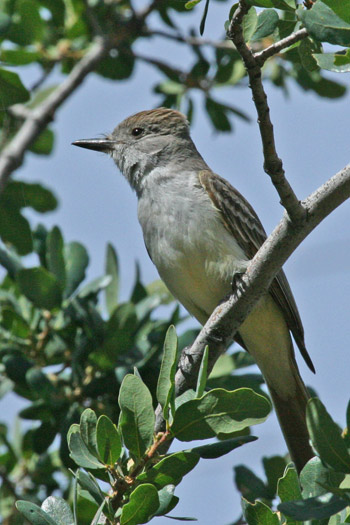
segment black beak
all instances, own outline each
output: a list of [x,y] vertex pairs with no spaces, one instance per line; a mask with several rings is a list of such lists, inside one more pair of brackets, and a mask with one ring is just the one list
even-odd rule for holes
[[83,139],[72,142],[72,145],[88,149],[107,153],[107,152],[111,151],[112,148],[115,143],[115,141],[106,139]]

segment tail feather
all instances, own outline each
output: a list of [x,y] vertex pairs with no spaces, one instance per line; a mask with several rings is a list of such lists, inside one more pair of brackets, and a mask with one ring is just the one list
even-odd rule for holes
[[292,396],[287,398],[281,397],[275,389],[271,385],[267,385],[276,411],[277,415],[289,452],[299,474],[304,466],[314,455],[311,447],[309,443],[309,436],[306,423],[306,407],[309,396],[295,363],[291,363],[295,382],[295,390]]

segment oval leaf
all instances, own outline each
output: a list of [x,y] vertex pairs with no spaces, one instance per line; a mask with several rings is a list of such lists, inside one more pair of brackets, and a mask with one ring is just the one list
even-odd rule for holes
[[230,392],[222,389],[215,389],[209,392],[199,399],[193,399],[181,405],[176,411],[173,424],[171,430],[174,436],[182,441],[189,441],[195,439],[204,439],[216,436],[218,434],[227,434],[241,430],[251,425],[261,423],[265,420],[271,410],[271,406],[268,400],[264,397],[257,394],[251,389],[244,388]]
[[62,298],[61,289],[55,276],[42,267],[36,268],[22,269],[16,274],[16,279],[22,292],[36,307],[50,310],[61,305]]
[[108,465],[114,465],[119,458],[122,450],[122,445],[120,436],[118,431],[116,427],[110,419],[107,416],[103,415],[99,417],[97,424],[97,431],[96,435],[97,443],[98,450],[101,461]]
[[74,518],[70,508],[68,504],[63,499],[59,497],[50,496],[45,499],[41,506],[42,510],[43,510],[54,520],[57,525],[74,525]]
[[155,417],[152,402],[152,397],[148,389],[141,379],[134,375],[128,374],[124,379],[121,386],[119,396],[119,403],[121,410],[119,425],[125,445],[130,451],[134,455],[139,458],[143,456],[147,449],[153,442],[154,427]]
[[162,361],[158,380],[156,393],[157,399],[163,410],[163,414],[166,420],[168,419],[169,409],[169,404],[171,403],[174,396],[175,382],[175,378],[177,358],[178,342],[175,328],[173,325],[168,328],[164,343]]
[[136,488],[131,494],[129,502],[125,505],[124,505],[120,521],[121,525],[135,525],[147,523],[150,519],[157,511],[159,507],[159,497],[156,488],[150,484],[144,484]]
[[97,469],[104,468],[104,465],[93,456],[85,444],[81,436],[80,432],[79,425],[74,425],[70,428],[67,439],[71,457],[76,464],[84,468],[91,469]]
[[155,485],[159,490],[169,484],[177,485],[181,482],[182,478],[196,466],[200,458],[199,454],[192,451],[182,451],[170,455],[164,458],[156,464],[150,469],[138,476],[138,481],[149,482]]
[[30,502],[21,500],[16,502],[16,507],[19,512],[24,515],[27,520],[34,525],[58,525],[46,512],[36,505]]
[[350,46],[350,21],[346,22],[341,18],[322,0],[317,0],[312,9],[299,11],[298,15],[308,31],[310,35],[321,42],[328,42],[337,45]]
[[309,400],[307,407],[307,426],[313,444],[323,462],[324,462],[338,472],[350,473],[350,457],[345,442],[341,436],[340,430],[329,415],[321,401],[317,397]]

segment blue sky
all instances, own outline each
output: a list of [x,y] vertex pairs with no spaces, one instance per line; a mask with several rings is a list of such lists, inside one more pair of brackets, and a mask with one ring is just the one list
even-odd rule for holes
[[[151,91],[159,76],[148,66],[140,63],[130,81],[116,84],[93,74],[61,109],[53,125],[56,135],[54,154],[47,158],[28,155],[17,177],[29,181],[41,181],[55,192],[61,202],[58,211],[46,216],[30,215],[34,222],[40,220],[48,227],[59,223],[67,240],[78,240],[87,246],[91,260],[89,278],[102,274],[106,242],[111,242],[117,249],[121,264],[122,298],[127,299],[134,276],[135,261],[139,261],[144,283],[159,277],[146,252],[136,214],[136,198],[110,159],[105,155],[72,147],[71,142],[78,139],[95,137],[110,131],[123,119],[133,113],[156,106],[159,99]],[[306,383],[313,386],[336,421],[344,427],[346,406],[349,395],[348,378],[350,337],[349,316],[350,278],[349,267],[350,245],[350,211],[348,201],[321,224],[302,244],[284,266],[296,299],[305,328],[307,347],[318,373],[314,376],[298,358],[301,373]],[[274,87],[266,84],[276,137],[277,150],[283,160],[287,176],[299,198],[304,198],[346,164],[350,160],[349,135],[350,107],[348,95],[338,100],[322,99],[291,84],[289,99]],[[247,112],[254,119],[250,125],[235,118],[233,134],[215,134],[199,104],[195,113],[192,136],[199,150],[213,171],[228,179],[252,204],[269,233],[283,213],[276,191],[262,168],[262,153],[255,112],[248,87],[236,87],[218,92],[218,97]],[[203,460],[176,490],[181,502],[172,514],[198,517],[200,525],[227,525],[239,516],[240,501],[232,482],[234,465],[243,463],[261,474],[261,457],[287,451],[275,418],[272,414],[266,423],[252,429],[260,439],[218,460]],[[141,53],[164,58],[173,64],[187,63],[190,57],[185,48],[157,38],[138,45]],[[221,37],[227,6],[215,2],[211,10],[205,37],[216,39]],[[192,24],[199,23],[200,9],[192,15]],[[349,74],[336,77],[345,84],[349,84]],[[9,414],[17,410],[17,400],[13,398]],[[158,19],[154,17],[152,27],[161,27]],[[159,518],[154,523],[170,523],[164,518]],[[190,326],[198,326],[193,319]],[[202,100],[199,93],[195,100]]]

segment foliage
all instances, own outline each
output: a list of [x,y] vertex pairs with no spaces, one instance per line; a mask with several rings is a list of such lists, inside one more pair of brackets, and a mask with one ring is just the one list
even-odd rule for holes
[[[89,258],[85,248],[79,242],[65,243],[58,226],[49,231],[40,225],[33,233],[34,247],[40,266],[25,267],[23,260],[12,251],[3,249],[1,263],[7,271],[0,292],[1,312],[0,353],[2,361],[1,376],[1,396],[12,391],[29,402],[19,415],[22,419],[34,422],[33,426],[21,433],[18,429],[14,446],[5,426],[1,426],[1,473],[5,482],[1,489],[2,513],[5,518],[13,517],[13,503],[20,497],[25,498],[17,504],[17,509],[33,523],[43,520],[48,523],[71,523],[71,515],[62,499],[73,493],[78,500],[76,509],[79,523],[89,522],[98,507],[111,522],[120,514],[121,523],[143,523],[153,516],[167,514],[179,500],[174,496],[175,487],[201,458],[216,458],[256,438],[249,435],[238,435],[250,425],[262,422],[271,410],[268,400],[248,387],[255,385],[247,375],[245,387],[231,392],[218,387],[204,392],[206,366],[202,367],[197,389],[175,403],[174,381],[178,352],[188,337],[186,333],[178,340],[174,326],[168,326],[169,321],[177,326],[181,321],[177,306],[167,320],[154,320],[151,315],[158,306],[169,302],[169,294],[162,285],[144,287],[137,276],[129,302],[118,302],[119,269],[116,251],[109,245],[106,252],[106,275],[89,283],[84,283]],[[184,441],[220,436],[219,442],[166,455],[166,450],[174,438]],[[158,401],[162,405],[166,423],[166,432],[154,436],[154,409]],[[100,487],[98,480],[109,483],[113,492],[108,494]],[[107,301],[108,311],[103,311],[99,300],[103,292]],[[74,473],[75,484],[66,468],[84,468]],[[226,374],[232,372],[236,355],[226,369]],[[56,477],[59,471],[65,480],[58,483]],[[41,509],[36,505],[41,498],[46,498]],[[223,368],[219,362],[216,374],[223,374]]]
[[[253,363],[248,354],[240,351],[222,356],[206,382],[208,351],[204,356],[196,388],[175,399],[175,372],[179,351],[193,339],[193,331],[177,336],[175,329],[182,321],[177,307],[171,308],[172,298],[161,284],[143,285],[138,272],[128,302],[119,302],[119,272],[117,254],[112,246],[107,247],[105,273],[90,283],[84,282],[90,258],[84,246],[78,242],[66,243],[58,226],[49,231],[42,225],[32,229],[22,210],[28,206],[40,214],[54,210],[57,204],[54,195],[40,184],[9,181],[0,196],[0,263],[5,271],[0,290],[1,323],[0,340],[0,398],[12,392],[27,402],[18,417],[31,423],[10,433],[3,423],[0,427],[0,515],[8,525],[25,523],[60,525],[108,522],[135,525],[172,512],[178,501],[174,489],[201,459],[217,458],[254,440],[247,427],[264,421],[271,406],[262,388],[261,375],[241,372]],[[231,131],[233,117],[249,119],[243,111],[219,97],[219,88],[247,85],[246,73],[237,50],[225,39],[209,45],[191,33],[183,35],[177,14],[186,17],[191,9],[202,9],[201,34],[210,13],[208,0],[153,2],[148,10],[136,11],[129,0],[0,0],[0,98],[2,106],[0,148],[6,150],[29,117],[62,86],[49,86],[50,76],[58,72],[66,78],[88,53],[100,33],[110,42],[109,49],[96,66],[95,73],[116,82],[130,79],[138,62],[146,62],[164,77],[152,87],[159,96],[159,105],[183,109],[191,120],[195,106],[193,90],[201,92],[203,108],[216,131]],[[310,522],[314,525],[349,523],[350,440],[346,430],[342,434],[320,401],[312,398],[308,408],[308,427],[316,455],[304,468],[299,481],[295,470],[281,457],[263,458],[266,482],[244,466],[235,467],[235,484],[243,496],[243,518],[249,525]],[[290,80],[322,97],[336,98],[344,95],[346,87],[324,75],[324,71],[350,72],[350,15],[345,1],[321,0],[298,5],[294,0],[247,0],[251,6],[243,21],[244,38],[256,54],[305,27],[309,35],[270,57],[263,70],[264,78],[287,93]],[[152,38],[173,38],[191,51],[191,65],[172,65],[137,53],[136,43]],[[33,154],[50,154],[54,144],[54,131],[47,126],[28,148]],[[168,451],[173,439],[183,442],[214,437],[217,441],[172,453]],[[39,74],[35,84],[29,87],[25,81],[28,65],[35,65]],[[155,410],[158,403],[165,422],[161,432],[154,434]],[[147,16],[154,10],[163,25],[162,32],[153,30]],[[159,305],[167,305],[168,319],[158,319],[154,313]],[[237,5],[228,10],[227,28]],[[106,308],[100,300],[104,293]]]

